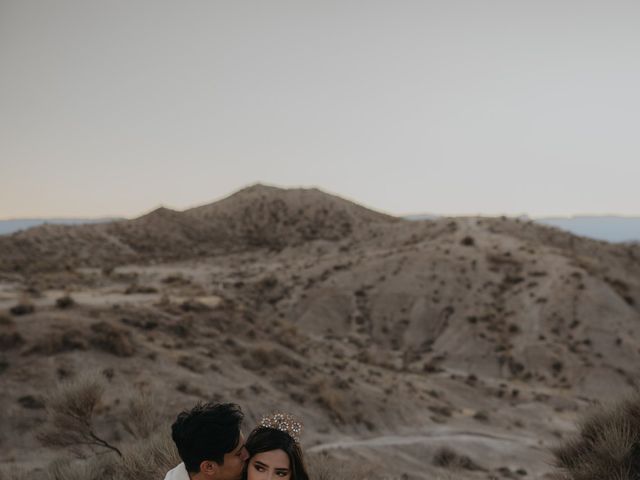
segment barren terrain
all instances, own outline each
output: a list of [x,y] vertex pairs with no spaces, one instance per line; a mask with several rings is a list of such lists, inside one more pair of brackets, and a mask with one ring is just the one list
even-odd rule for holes
[[216,203],[181,212],[161,209],[134,220],[83,226],[43,226],[0,238],[0,468],[44,469],[60,452],[41,446],[35,435],[46,420],[46,394],[61,381],[91,371],[109,383],[100,433],[115,443],[126,436],[117,419],[130,396],[144,390],[169,424],[176,413],[200,400],[236,401],[247,411],[249,428],[263,412],[290,411],[305,420],[304,448],[368,466],[396,478],[544,478],[552,471],[549,447],[573,432],[575,418],[593,402],[618,398],[638,387],[637,365],[640,358],[640,246],[591,241],[552,228],[505,218],[448,218],[412,222],[384,215],[316,190],[286,190],[256,185]]

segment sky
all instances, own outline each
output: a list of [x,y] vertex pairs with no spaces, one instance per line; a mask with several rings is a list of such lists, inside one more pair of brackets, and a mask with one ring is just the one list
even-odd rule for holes
[[161,205],[178,209],[209,203],[256,182],[288,187],[317,187],[389,214],[426,213],[457,215],[547,215],[602,214],[640,215],[640,1],[547,0],[338,1],[152,0],[0,0],[0,218],[137,216]]

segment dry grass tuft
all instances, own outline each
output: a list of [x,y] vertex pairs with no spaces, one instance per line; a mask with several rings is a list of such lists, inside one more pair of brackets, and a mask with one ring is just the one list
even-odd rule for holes
[[4,351],[21,346],[25,343],[24,339],[20,333],[13,331],[14,332],[0,333],[0,349]]
[[600,479],[623,480],[635,480],[640,478],[640,392],[614,405],[607,407],[600,406],[585,417],[581,424],[578,434],[553,450],[556,465],[567,479],[576,480],[593,480]]
[[71,459],[65,458],[56,460],[49,465],[46,476],[47,480],[114,480],[118,479],[116,461],[113,455],[106,456],[94,457],[87,459]]
[[356,462],[346,462],[332,457],[324,453],[307,455],[307,465],[311,480],[372,480],[378,478],[373,473],[373,468]]
[[48,422],[38,436],[39,440],[46,446],[67,448],[78,456],[83,456],[88,449],[95,449],[111,451],[121,455],[120,450],[106,441],[96,430],[95,423],[96,412],[100,406],[105,388],[103,383],[95,376],[86,375],[75,380],[64,383],[45,400],[48,416]]
[[25,315],[33,313],[35,310],[35,306],[30,301],[26,299],[22,299],[19,303],[9,309],[11,314],[17,316]]
[[482,470],[482,468],[468,456],[459,454],[449,447],[443,447],[438,449],[434,455],[432,462],[435,466],[453,469],[457,468],[474,471],[478,470]]
[[343,423],[347,420],[348,413],[346,407],[347,404],[345,396],[335,384],[325,377],[319,376],[312,380],[308,391],[315,396],[315,400],[329,413],[334,422]]
[[25,354],[33,354],[52,355],[65,352],[77,350],[85,350],[88,344],[85,334],[80,330],[73,328],[68,328],[63,331],[50,331],[40,337],[35,343],[30,346],[28,344]]
[[154,480],[163,478],[167,471],[174,467],[181,462],[176,449],[170,437],[169,432],[163,431],[143,441],[139,441],[133,444],[128,448],[124,450],[124,454],[118,466],[119,479],[124,480]]
[[[164,430],[143,441],[137,441],[125,448],[121,458],[114,454],[100,455],[87,458],[62,458],[53,462],[48,466],[45,478],[49,480],[155,480],[163,478],[167,471],[174,467],[181,461],[168,433]],[[27,476],[17,476],[13,475],[3,476],[0,472],[0,480],[26,480]]]
[[296,369],[301,367],[300,363],[292,354],[281,348],[270,345],[259,345],[254,348],[247,350],[241,361],[243,367],[248,370],[253,371],[263,371],[277,368],[283,366],[287,366]]
[[73,307],[75,304],[75,300],[68,294],[65,295],[61,297],[59,297],[56,301],[56,307],[60,309],[67,309]]
[[[58,459],[49,465],[45,477],[51,480],[152,480],[163,477],[166,472],[180,462],[178,454],[167,430],[160,427],[164,423],[149,394],[141,391],[130,399],[127,408],[120,416],[120,424],[130,436],[127,442],[121,437],[117,446],[105,438],[95,427],[100,415],[104,413],[101,404],[106,385],[99,374],[91,376],[87,375],[61,385],[46,401],[48,422],[39,437],[43,444],[53,447],[64,447],[76,457]],[[6,477],[0,476],[0,480],[13,480],[14,476]]]
[[6,358],[0,357],[0,374],[4,373],[9,367],[10,366],[9,362]]
[[30,480],[33,476],[27,473],[24,469],[20,469],[16,467],[5,469],[0,469],[0,480]]
[[157,410],[154,406],[151,396],[146,392],[142,392],[129,401],[128,408],[126,415],[123,419],[123,425],[126,431],[136,439],[143,440],[151,437],[158,429],[162,425],[163,421]]
[[91,325],[91,329],[93,334],[90,340],[94,346],[104,351],[120,357],[128,357],[134,355],[135,351],[135,347],[131,339],[131,334],[127,331],[103,321],[102,321]]

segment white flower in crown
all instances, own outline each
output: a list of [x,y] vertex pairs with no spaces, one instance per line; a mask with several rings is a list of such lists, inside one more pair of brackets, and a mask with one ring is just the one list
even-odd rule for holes
[[299,442],[299,438],[302,431],[303,425],[292,416],[284,413],[276,413],[263,417],[260,422],[260,426],[280,430],[290,435],[297,444]]

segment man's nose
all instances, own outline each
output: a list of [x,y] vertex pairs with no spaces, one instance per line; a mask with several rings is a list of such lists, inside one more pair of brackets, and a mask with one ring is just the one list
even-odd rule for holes
[[243,461],[245,461],[249,458],[249,454],[246,448],[244,447],[243,446],[242,453],[242,457]]

